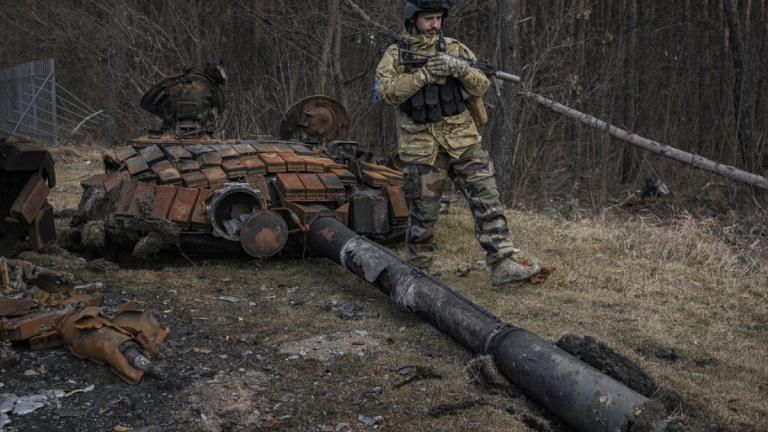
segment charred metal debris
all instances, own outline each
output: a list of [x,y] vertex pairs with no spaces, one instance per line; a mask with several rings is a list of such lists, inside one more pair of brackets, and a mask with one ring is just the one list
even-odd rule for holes
[[77,357],[110,366],[125,382],[139,383],[145,375],[159,379],[165,378],[162,370],[150,360],[168,334],[168,329],[138,301],[123,302],[112,311],[102,307],[103,295],[93,284],[77,286],[73,275],[54,271],[25,261],[0,258],[0,276],[2,280],[2,292],[0,296],[0,337],[3,343],[0,367],[0,374],[13,365],[16,360],[11,348],[14,343],[27,343],[31,349],[36,350],[65,346]]
[[47,200],[50,190],[56,183],[53,159],[48,151],[33,142],[29,138],[19,135],[0,135],[0,241],[21,240],[28,238],[31,245],[37,251],[56,240],[53,209]]

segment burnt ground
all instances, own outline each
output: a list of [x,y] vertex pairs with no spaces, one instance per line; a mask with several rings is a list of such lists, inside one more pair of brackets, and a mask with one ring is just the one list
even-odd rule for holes
[[[269,286],[252,281],[261,267],[277,267],[267,271],[282,274],[298,265],[289,259],[271,263],[224,260],[205,261],[194,267],[174,256],[159,258],[163,265],[145,263],[151,270],[109,269],[107,274],[83,269],[78,272],[90,281],[115,279],[105,284],[105,306],[114,306],[126,299],[140,299],[154,307],[172,334],[161,350],[159,361],[170,375],[164,382],[146,378],[140,385],[127,385],[107,368],[74,358],[64,349],[31,351],[20,345],[15,347],[20,362],[2,375],[3,391],[22,396],[56,388],[72,394],[29,415],[13,416],[9,431],[88,430],[247,430],[362,430],[371,428],[425,430],[453,430],[485,426],[476,413],[489,411],[520,426],[518,430],[561,431],[570,430],[529,402],[494,373],[489,359],[477,359],[417,318],[392,306],[386,298],[318,259],[302,260],[303,272],[317,282],[311,287],[293,285],[295,278],[286,275],[284,282]],[[285,335],[297,333],[329,335],[324,339],[284,343]],[[75,257],[55,258],[58,267],[81,268],[84,264]],[[377,355],[388,350],[405,352],[404,359]],[[54,264],[45,256],[26,255],[43,264]],[[296,322],[281,320],[287,308]],[[125,283],[140,272],[133,284]],[[178,284],[180,274],[187,280]]]
[[[569,431],[567,427],[526,398],[497,373],[489,359],[476,357],[414,315],[399,308],[382,293],[333,264],[320,259],[281,258],[266,261],[167,254],[142,262],[116,258],[117,266],[96,256],[77,257],[53,248],[51,255],[22,254],[24,258],[54,269],[74,272],[83,282],[102,282],[108,307],[129,298],[145,302],[171,330],[157,360],[169,374],[166,381],[147,379],[137,385],[127,385],[106,367],[75,358],[63,348],[37,351],[14,345],[18,363],[0,375],[0,392],[22,396],[57,389],[69,394],[32,413],[13,417],[7,431],[87,430],[230,431],[271,430],[328,431],[358,430],[453,431]],[[754,249],[754,229],[736,230],[734,236],[728,224],[679,215],[663,216],[667,203],[650,204],[649,216],[664,220],[648,222],[644,213],[621,206],[618,210],[636,215],[627,221],[610,222],[600,218],[562,218],[515,212],[507,214],[514,234],[527,251],[558,268],[544,285],[490,288],[467,210],[458,205],[441,219],[437,240],[441,247],[435,267],[435,276],[507,321],[522,326],[556,343],[564,333],[590,336],[561,338],[560,345],[661,403],[675,420],[670,431],[768,431],[768,372],[764,361],[768,346],[768,275],[762,242]],[[74,207],[79,195],[79,179],[101,168],[79,149],[66,149],[57,155],[61,181],[51,198],[57,209]]]

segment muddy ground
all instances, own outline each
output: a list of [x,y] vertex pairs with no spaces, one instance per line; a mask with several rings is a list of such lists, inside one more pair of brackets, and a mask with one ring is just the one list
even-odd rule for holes
[[[55,248],[50,255],[24,254],[25,258],[56,269],[73,271],[85,282],[103,282],[107,306],[132,298],[145,302],[171,330],[157,360],[169,372],[166,381],[147,379],[137,385],[127,385],[107,368],[75,358],[64,349],[34,351],[15,345],[20,361],[0,376],[0,392],[24,396],[58,388],[67,395],[28,415],[12,416],[8,431],[84,430],[89,431],[235,431],[268,430],[332,431],[376,429],[415,431],[569,431],[567,427],[532,403],[497,375],[488,359],[476,357],[414,315],[399,308],[383,294],[333,264],[320,259],[285,257],[268,261],[169,254],[144,262],[116,258],[116,265],[93,256],[78,257]],[[472,239],[470,218],[466,209],[457,204],[440,222],[438,237],[441,246],[434,275],[507,321],[529,329],[554,342],[567,333],[592,336],[595,340],[566,339],[563,345],[605,370],[631,370],[622,377],[638,390],[664,403],[669,414],[688,425],[674,430],[768,431],[768,372],[765,360],[768,349],[768,292],[765,256],[752,250],[738,250],[699,220],[684,218],[662,224],[627,219],[612,221],[596,218],[572,221],[520,212],[509,212],[511,228],[527,252],[558,268],[546,285],[491,288],[480,249]],[[59,209],[75,206],[80,178],[100,169],[94,151],[66,148],[57,154],[61,182],[51,199]]]

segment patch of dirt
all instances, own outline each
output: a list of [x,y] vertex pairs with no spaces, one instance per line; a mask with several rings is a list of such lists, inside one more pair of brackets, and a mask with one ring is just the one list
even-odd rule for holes
[[380,350],[381,346],[377,339],[366,331],[357,331],[346,333],[339,332],[328,335],[319,335],[301,340],[286,343],[279,347],[278,352],[289,355],[289,359],[296,360],[304,358],[317,360],[323,362],[327,362],[338,357],[345,355],[363,356],[367,353],[373,353]]

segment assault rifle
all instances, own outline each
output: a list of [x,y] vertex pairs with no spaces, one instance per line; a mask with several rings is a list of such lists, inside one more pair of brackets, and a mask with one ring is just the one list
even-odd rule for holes
[[[520,95],[559,114],[563,115],[586,126],[603,131],[616,138],[656,154],[741,182],[763,189],[768,190],[768,178],[730,166],[721,164],[696,154],[692,154],[671,146],[645,138],[618,127],[596,117],[574,109],[527,89],[523,88]],[[477,68],[490,77],[517,84],[523,84],[519,76],[498,70],[488,63],[457,56],[472,67]],[[400,48],[399,53],[399,63],[409,68],[423,67],[434,55],[425,54],[406,49]],[[479,123],[484,124],[480,119],[487,120],[481,100],[474,98],[475,108],[469,107],[474,117]]]
[[[498,70],[489,63],[483,61],[470,59],[460,56],[452,56],[465,62],[471,67],[478,69],[488,76],[497,78],[504,81],[520,84],[522,81],[520,77],[509,73]],[[399,63],[411,68],[417,68],[425,66],[428,61],[436,55],[425,54],[415,51],[401,48],[399,51]]]

